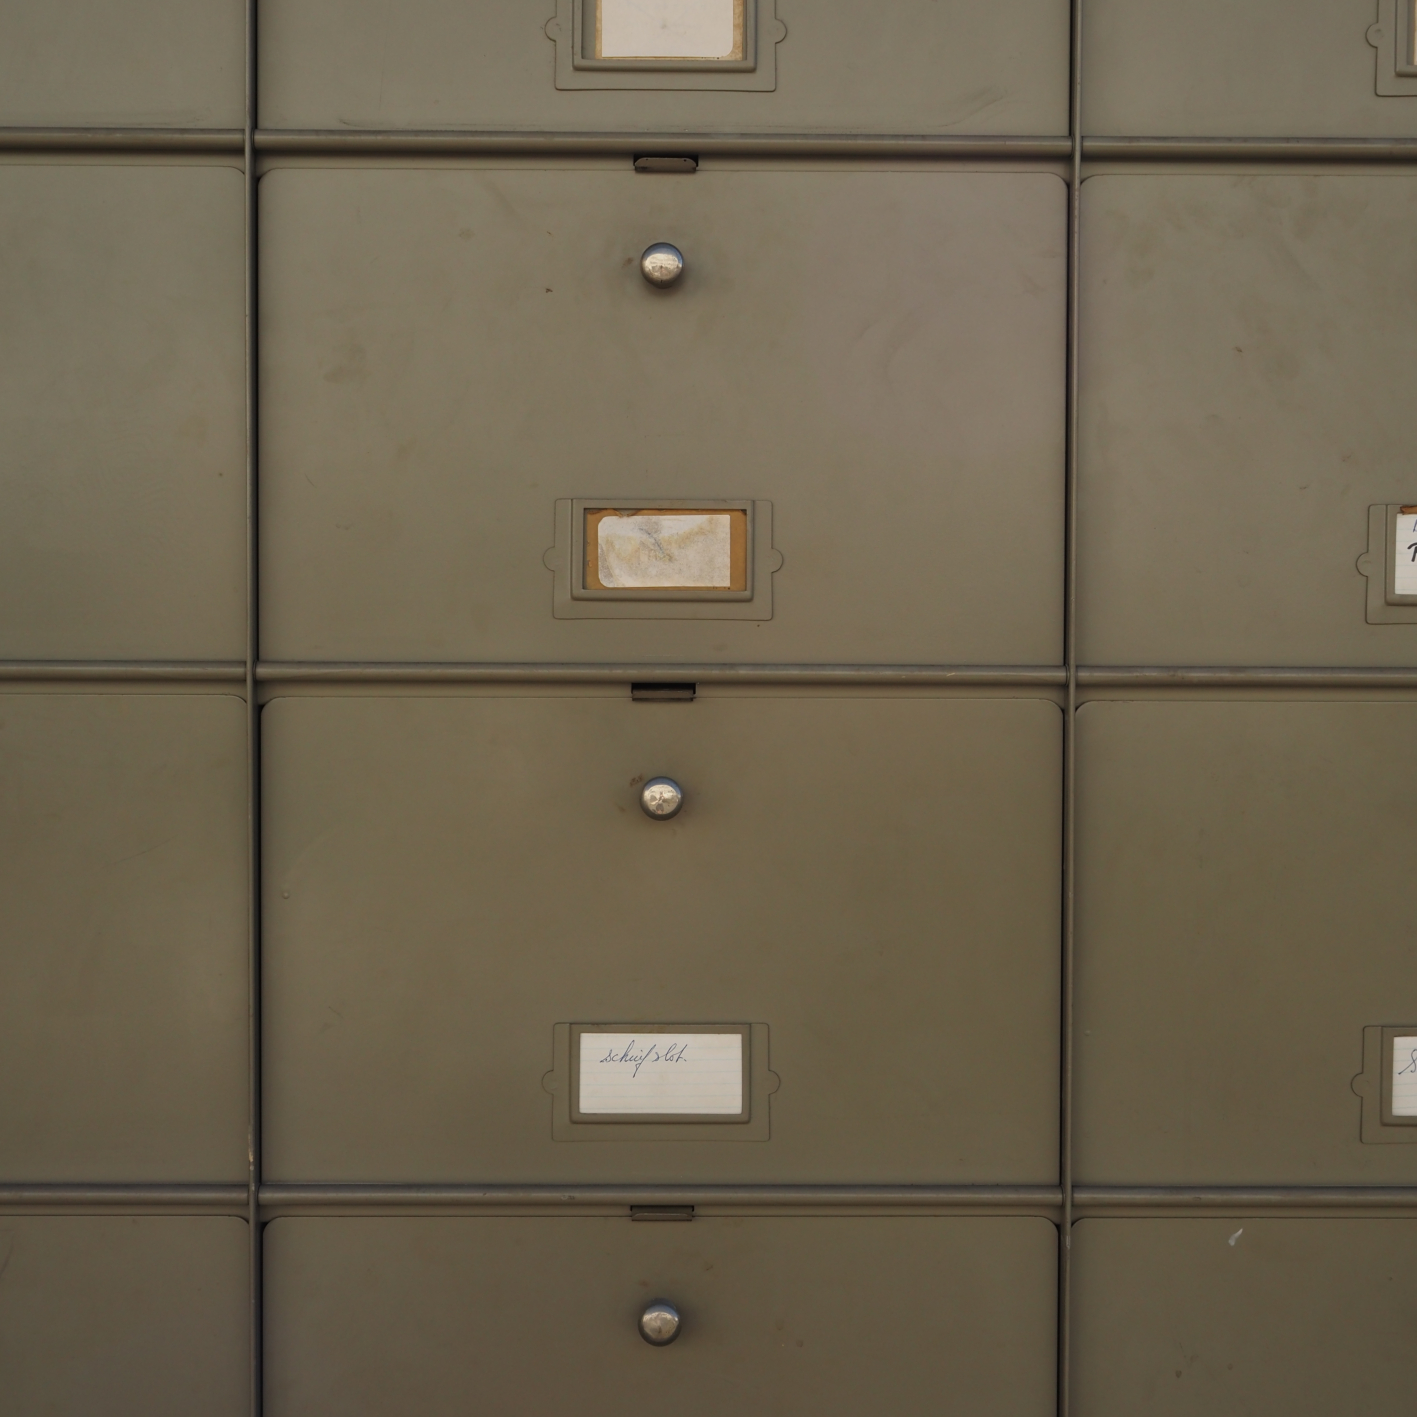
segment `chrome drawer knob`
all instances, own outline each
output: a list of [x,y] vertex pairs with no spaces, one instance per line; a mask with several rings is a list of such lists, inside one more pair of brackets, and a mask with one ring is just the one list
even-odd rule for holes
[[659,288],[665,288],[674,284],[683,274],[685,263],[681,251],[670,243],[659,242],[650,246],[643,252],[640,263],[641,271],[646,281]]
[[639,1330],[642,1337],[653,1346],[664,1346],[673,1342],[679,1334],[681,1325],[680,1315],[675,1307],[667,1300],[655,1299],[646,1307],[639,1320]]
[[641,790],[640,803],[645,813],[654,820],[667,820],[677,815],[683,805],[684,797],[683,790],[678,783],[666,777],[656,777],[646,782]]

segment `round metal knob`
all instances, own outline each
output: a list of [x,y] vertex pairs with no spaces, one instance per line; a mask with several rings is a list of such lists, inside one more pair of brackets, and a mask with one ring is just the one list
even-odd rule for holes
[[641,790],[640,803],[645,813],[654,820],[667,820],[677,815],[683,805],[684,793],[679,784],[666,777],[656,777],[646,782]]
[[681,1326],[681,1318],[676,1308],[667,1300],[655,1299],[646,1307],[639,1319],[639,1331],[644,1340],[654,1346],[665,1346],[671,1343],[678,1337]]
[[643,252],[640,263],[641,271],[646,281],[659,288],[665,288],[674,284],[683,274],[685,263],[681,251],[671,244],[660,242],[650,246]]

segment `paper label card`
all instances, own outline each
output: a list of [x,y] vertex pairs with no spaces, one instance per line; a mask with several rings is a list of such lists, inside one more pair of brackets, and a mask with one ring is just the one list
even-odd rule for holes
[[661,1115],[736,1116],[745,1112],[744,1040],[741,1031],[706,1033],[581,1032],[579,1039],[578,1111],[585,1115]]
[[586,512],[586,585],[589,590],[740,591],[747,590],[747,514],[742,510],[650,509],[639,510],[599,509]]
[[743,58],[743,0],[599,0],[596,29],[596,57],[606,59],[678,59],[735,60]]
[[1393,1040],[1391,1091],[1391,1112],[1394,1117],[1417,1116],[1417,1036],[1396,1036]]
[[1417,514],[1412,507],[1402,507],[1395,520],[1396,529],[1394,552],[1394,595],[1417,596]]

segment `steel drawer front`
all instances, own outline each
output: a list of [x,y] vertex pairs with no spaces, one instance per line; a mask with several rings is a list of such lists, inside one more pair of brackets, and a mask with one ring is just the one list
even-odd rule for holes
[[[678,179],[639,174],[623,171],[278,171],[263,181],[263,646],[267,659],[1051,664],[1060,659],[1064,188],[1048,174],[705,171]],[[762,499],[782,569],[758,568],[771,587],[771,619],[688,618],[692,605],[657,618],[564,619],[552,600],[571,553],[558,530],[558,501]],[[637,269],[649,243],[672,239],[686,254],[686,276],[670,290],[653,290]]]
[[[1057,856],[1057,710],[1048,702],[714,697],[663,706],[613,698],[475,698],[280,699],[266,709],[266,1174],[284,1181],[704,1180],[1048,1183],[1056,1176]],[[652,1024],[762,1024],[780,1089],[769,1097],[770,1136],[735,1146],[731,1127],[605,1140],[576,1131],[553,1137],[554,1027],[621,1022],[630,1033]],[[638,808],[638,782],[665,773],[684,783],[686,806],[671,822],[653,822]]]
[[1144,1411],[1163,1417],[1231,1417],[1267,1410],[1317,1417],[1354,1407],[1402,1406],[1417,1375],[1409,1336],[1417,1226],[1410,1220],[1240,1218],[1085,1220],[1076,1229],[1076,1370],[1072,1396],[1076,1412],[1101,1417]]
[[1409,911],[1397,883],[1415,846],[1403,762],[1417,714],[1409,703],[1090,703],[1080,715],[1078,1037],[1078,1175],[1092,1183],[1118,1185],[1407,1185],[1417,1178],[1417,1148],[1365,1144],[1360,1133],[1362,1105],[1351,1084],[1364,1065],[1364,1028],[1417,1017]]
[[0,1065],[10,1082],[0,1095],[0,1181],[193,1182],[243,1181],[247,1162],[244,723],[239,700],[217,695],[11,694],[0,697],[0,817],[3,824],[7,947],[0,954]]
[[[417,1410],[432,1417],[475,1410],[491,1414],[570,1408],[598,1417],[631,1408],[670,1407],[687,1415],[717,1413],[747,1398],[784,1414],[881,1409],[901,1416],[938,1412],[942,1391],[958,1413],[1043,1417],[1053,1410],[1054,1228],[1040,1219],[696,1219],[690,1224],[635,1225],[624,1219],[359,1219],[278,1219],[267,1230],[270,1335],[267,1412],[284,1417],[338,1410],[365,1417]],[[636,1333],[636,1316],[650,1299],[668,1295],[683,1309],[683,1334],[668,1348],[652,1349]]]
[[246,1225],[238,1219],[215,1217],[61,1216],[0,1216],[0,1262],[5,1268],[0,1292],[0,1363],[8,1411],[70,1417],[188,1417],[196,1411],[214,1417],[238,1417],[249,1410],[245,1313],[248,1303]]
[[0,168],[0,292],[5,310],[0,408],[6,474],[0,494],[0,658],[22,660],[235,660],[244,653],[245,525],[241,177],[227,167],[15,165]]

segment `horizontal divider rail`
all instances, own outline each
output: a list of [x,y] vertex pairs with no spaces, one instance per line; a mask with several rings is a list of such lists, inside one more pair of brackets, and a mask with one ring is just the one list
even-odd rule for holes
[[266,1183],[260,1189],[261,1208],[294,1214],[302,1211],[444,1209],[475,1211],[516,1209],[569,1210],[655,1206],[701,1206],[762,1209],[865,1208],[895,1210],[954,1208],[991,1211],[1050,1210],[1060,1205],[1061,1191],[1050,1186],[918,1185],[600,1185],[481,1185],[278,1184]]
[[[789,158],[802,157],[887,159],[1065,161],[1072,152],[1069,138],[1053,136],[957,136],[921,134],[625,133],[469,130],[259,130],[254,133],[254,151],[269,156],[585,156],[589,157],[693,154],[697,156]],[[1083,139],[1082,156],[1089,161],[1136,162],[1401,164],[1417,162],[1417,138],[1323,138],[1094,136]],[[245,143],[242,129],[87,127],[0,127],[0,153],[241,154]]]
[[0,1182],[0,1212],[12,1211],[45,1212],[89,1212],[136,1211],[162,1213],[225,1214],[246,1216],[248,1193],[247,1184],[81,1183],[46,1183]]
[[240,129],[206,129],[107,127],[0,127],[0,152],[179,154],[184,153],[240,155],[244,152],[244,131]]
[[255,674],[260,682],[373,682],[377,683],[547,681],[594,683],[676,681],[714,682],[923,684],[1052,685],[1065,682],[1062,668],[1027,666],[868,665],[795,664],[477,663],[460,664],[330,663],[260,663]]
[[[765,1211],[867,1210],[888,1212],[1043,1213],[1055,1218],[1063,1197],[1057,1186],[983,1185],[685,1185],[264,1183],[259,1194],[261,1211],[285,1214],[398,1213],[433,1210],[457,1213],[554,1212],[616,1212],[648,1206]],[[1080,1186],[1074,1188],[1074,1215],[1280,1213],[1374,1213],[1417,1217],[1417,1187],[1369,1186]],[[240,1184],[78,1183],[0,1182],[0,1213],[65,1214],[149,1213],[246,1216],[248,1190]]]
[[[419,684],[547,682],[572,683],[667,682],[796,684],[817,685],[844,684],[946,686],[1052,687],[1066,684],[1066,668],[1048,666],[666,663],[386,662],[262,662],[256,664],[255,679],[263,683]],[[1095,688],[1417,688],[1417,668],[1369,667],[1270,667],[1086,666],[1078,669],[1079,684]],[[0,661],[0,682],[122,682],[177,681],[244,682],[245,668],[241,661],[24,661]]]

